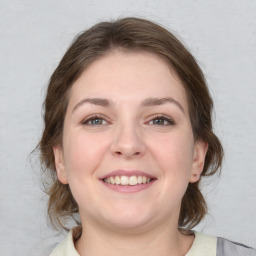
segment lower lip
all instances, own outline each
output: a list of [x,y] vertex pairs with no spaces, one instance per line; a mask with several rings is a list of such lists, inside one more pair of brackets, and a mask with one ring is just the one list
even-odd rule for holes
[[102,182],[105,186],[112,190],[123,193],[135,193],[146,189],[153,185],[153,184],[155,181],[156,180],[152,180],[151,182],[143,184],[133,185],[115,185],[107,183],[106,184],[103,180]]

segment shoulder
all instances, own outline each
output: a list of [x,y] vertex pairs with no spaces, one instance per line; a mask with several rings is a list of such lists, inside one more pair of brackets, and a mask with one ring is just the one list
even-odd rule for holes
[[226,239],[218,237],[217,240],[217,256],[256,256],[256,250],[252,248],[242,244],[230,241]]
[[72,229],[74,230],[71,230],[65,239],[59,244],[57,246],[52,252],[50,255],[51,256],[79,256],[79,255],[75,248],[74,243],[74,236],[76,233],[76,229]]
[[195,238],[191,248],[190,249],[186,256],[256,256],[256,250],[245,245],[238,243],[233,242],[223,238],[212,236],[211,236],[196,232],[194,232]]

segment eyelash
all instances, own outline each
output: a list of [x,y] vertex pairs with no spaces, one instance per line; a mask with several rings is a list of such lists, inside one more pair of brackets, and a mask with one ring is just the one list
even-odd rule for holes
[[[159,114],[155,116],[154,116],[148,123],[154,120],[159,120],[168,122],[166,123],[168,124],[161,124],[162,126],[175,125],[175,124],[174,120],[169,117],[168,117],[164,115]],[[156,124],[154,125],[158,125],[160,124]]]
[[103,116],[99,115],[94,115],[92,116],[91,116],[87,118],[80,123],[83,125],[87,125],[92,126],[103,125],[105,124],[89,124],[90,121],[94,121],[98,119],[102,121],[108,122]]
[[[151,120],[146,123],[150,124],[149,123],[155,120],[160,120],[164,122],[165,122],[166,120],[167,124],[153,124],[151,125],[164,126],[175,125],[175,124],[174,120],[164,115],[159,114],[150,119]],[[106,125],[101,123],[99,124],[90,124],[88,123],[96,120],[98,119],[102,121],[100,122],[108,122],[103,116],[99,115],[94,115],[92,116],[87,118],[81,122],[82,125],[95,126],[102,125]]]

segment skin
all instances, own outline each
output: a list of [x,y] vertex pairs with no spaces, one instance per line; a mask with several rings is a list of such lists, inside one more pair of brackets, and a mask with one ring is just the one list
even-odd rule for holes
[[[181,201],[189,182],[194,182],[198,181],[203,168],[207,145],[204,141],[194,141],[189,115],[187,98],[184,88],[175,73],[164,60],[153,54],[145,52],[127,52],[116,50],[97,60],[90,65],[73,85],[71,91],[64,125],[62,146],[54,147],[55,160],[58,178],[64,184],[69,184],[73,195],[78,204],[83,230],[82,236],[75,244],[77,250],[81,256],[90,255],[120,255],[120,249],[123,255],[185,255],[193,243],[194,236],[185,236],[178,231],[178,221]],[[133,193],[123,193],[109,189],[99,178],[117,169],[132,170],[141,170],[156,178],[153,184],[146,189]],[[158,105],[143,105],[148,98],[168,98],[174,99]],[[106,99],[110,102],[108,106],[99,105],[85,99],[99,98]],[[95,114],[99,115],[96,119]]]

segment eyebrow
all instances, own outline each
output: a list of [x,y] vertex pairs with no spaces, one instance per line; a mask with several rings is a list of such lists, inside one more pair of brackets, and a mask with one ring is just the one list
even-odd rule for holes
[[72,111],[73,112],[79,107],[84,104],[87,103],[104,107],[107,107],[114,104],[113,102],[107,99],[101,98],[86,98],[82,100],[77,104],[76,104]]
[[170,97],[165,97],[163,98],[148,98],[144,100],[143,99],[142,106],[143,106],[147,107],[166,104],[167,103],[174,103],[184,114],[185,112],[185,111],[181,104],[177,101],[174,99]]
[[[182,106],[179,102],[174,99],[170,97],[165,97],[163,98],[147,98],[142,101],[141,106],[146,107],[156,106],[161,105],[168,103],[173,103],[185,114],[184,108]],[[103,98],[85,98],[76,104],[72,111],[73,112],[82,105],[86,103],[104,107],[108,107],[115,104],[114,103],[114,102],[110,100]]]

